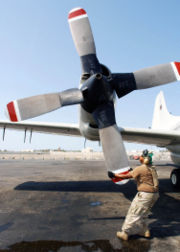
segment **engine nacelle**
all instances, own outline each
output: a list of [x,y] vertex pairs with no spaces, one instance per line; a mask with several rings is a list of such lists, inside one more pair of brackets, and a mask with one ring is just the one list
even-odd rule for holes
[[169,154],[171,155],[171,158],[174,163],[180,166],[180,154],[174,153]]
[[93,141],[99,141],[99,131],[97,126],[91,113],[88,113],[88,112],[84,110],[82,106],[80,106],[80,123],[79,121],[80,130],[81,134],[87,139]]
[[180,145],[170,145],[172,146],[168,146],[167,149],[171,152],[170,156],[171,154],[171,158],[174,163],[180,166]]

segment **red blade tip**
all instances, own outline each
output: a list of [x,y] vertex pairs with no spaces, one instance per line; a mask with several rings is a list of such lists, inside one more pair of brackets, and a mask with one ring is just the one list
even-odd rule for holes
[[180,76],[180,62],[174,62],[175,65]]
[[73,9],[69,12],[68,19],[70,19],[80,16],[87,14],[85,10],[81,8],[76,8],[74,9]]
[[10,120],[14,122],[17,122],[18,121],[15,109],[13,100],[12,102],[8,103],[7,105],[7,109],[9,116]]

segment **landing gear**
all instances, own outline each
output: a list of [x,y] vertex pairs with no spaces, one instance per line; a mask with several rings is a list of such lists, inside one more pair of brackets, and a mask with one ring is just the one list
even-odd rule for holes
[[172,185],[174,188],[178,188],[179,187],[180,189],[180,169],[174,169],[171,173],[170,177]]

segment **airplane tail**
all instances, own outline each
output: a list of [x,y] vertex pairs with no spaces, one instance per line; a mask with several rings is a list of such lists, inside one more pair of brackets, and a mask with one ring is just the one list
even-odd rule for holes
[[152,123],[152,129],[165,130],[175,130],[178,126],[180,123],[180,116],[174,116],[169,113],[167,108],[164,96],[162,91],[157,95],[154,108],[154,111]]

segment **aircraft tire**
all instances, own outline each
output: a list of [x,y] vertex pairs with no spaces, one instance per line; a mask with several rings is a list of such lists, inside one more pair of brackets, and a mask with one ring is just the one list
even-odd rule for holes
[[180,188],[180,169],[174,169],[171,173],[170,177],[172,186],[175,188]]

